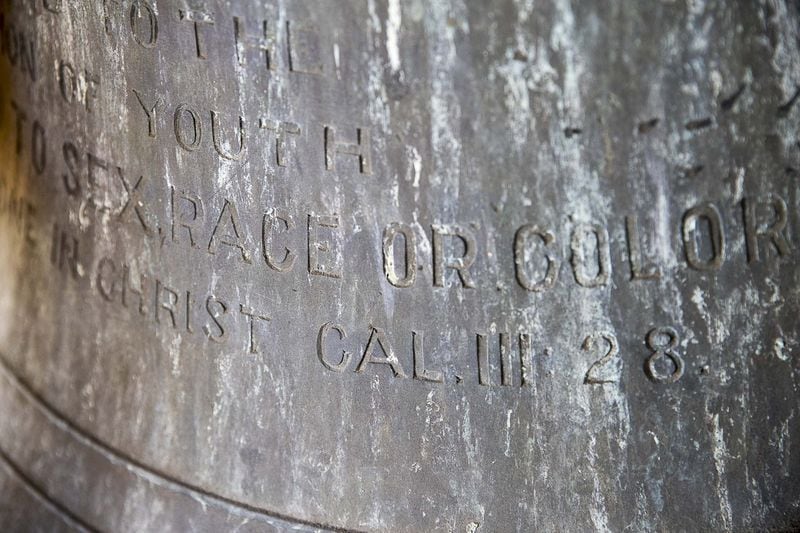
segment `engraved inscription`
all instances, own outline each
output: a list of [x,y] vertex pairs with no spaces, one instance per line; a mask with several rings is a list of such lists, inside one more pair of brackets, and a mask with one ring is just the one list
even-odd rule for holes
[[598,345],[602,346],[601,340],[607,345],[607,349],[604,355],[593,363],[588,369],[584,378],[584,383],[589,384],[596,384],[613,383],[618,380],[607,374],[616,372],[612,367],[619,352],[618,343],[616,337],[613,333],[605,332],[595,332],[586,337],[581,348],[585,351],[590,352]]
[[[671,383],[680,379],[684,371],[684,363],[682,358],[675,350],[678,344],[679,338],[675,329],[671,327],[659,327],[651,330],[646,337],[646,343],[652,353],[646,361],[645,367],[648,377],[655,382],[664,383]],[[671,361],[673,369],[665,371],[656,367],[657,365],[664,360]]]
[[[516,278],[521,287],[529,291],[540,292],[553,287],[556,282],[560,266],[560,262],[549,250],[555,242],[555,238],[551,232],[540,230],[538,226],[526,224],[516,232],[514,243],[514,258]],[[542,277],[536,278],[530,272],[532,268],[528,266],[534,262],[532,258],[534,243],[537,239],[545,249],[543,254],[546,264]]]
[[[489,340],[491,336],[479,333],[476,337],[476,347],[478,378],[478,384],[486,386],[492,385],[492,370]],[[511,336],[506,333],[499,333],[497,339],[499,348],[500,374],[500,385],[506,387],[514,385],[513,370],[514,365],[512,353]],[[517,347],[516,351],[519,368],[519,380],[518,385],[522,387],[528,384],[530,379],[532,360],[532,349],[530,336],[525,333],[520,333],[517,338]]]
[[90,72],[88,69],[79,69],[68,62],[63,60],[59,63],[57,76],[60,93],[65,102],[69,104],[79,104],[83,106],[87,112],[91,112],[94,107],[94,101],[99,97],[100,80],[99,76]]
[[[456,271],[463,287],[468,288],[475,288],[475,283],[469,269],[475,261],[477,256],[477,242],[472,232],[462,226],[455,224],[433,224],[432,229],[433,267],[433,284],[437,287],[444,287],[446,270],[451,269]],[[463,243],[463,252],[460,257],[453,257],[447,254],[445,248],[446,237],[450,237]]]
[[[693,268],[700,270],[719,270],[725,258],[725,237],[723,231],[721,218],[718,210],[713,204],[707,203],[688,209],[683,218],[682,233],[687,263]],[[698,243],[698,236],[702,233],[701,224],[707,225],[710,248],[709,256],[705,259],[701,258],[700,247]]]
[[358,159],[360,172],[368,175],[372,173],[370,136],[367,128],[356,128],[356,143],[345,142],[338,140],[336,130],[331,126],[325,126],[324,131],[325,166],[327,170],[335,170],[337,154],[356,156]]
[[[416,239],[412,228],[408,225],[397,223],[392,223],[385,228],[383,238],[383,252],[384,270],[387,280],[393,285],[397,287],[409,287],[415,283],[417,269],[416,250]],[[404,268],[402,276],[397,273],[395,262],[395,243],[398,239],[398,235],[402,241],[403,247]]]

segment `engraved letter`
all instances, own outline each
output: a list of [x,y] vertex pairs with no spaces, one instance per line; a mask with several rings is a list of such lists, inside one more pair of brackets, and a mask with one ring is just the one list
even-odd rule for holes
[[[194,151],[198,149],[202,140],[202,123],[198,113],[191,108],[188,104],[182,103],[176,109],[174,116],[174,127],[176,138],[181,147],[189,151]],[[190,117],[192,122],[191,127],[191,140],[187,139],[185,131],[182,124],[183,118],[187,113]]]
[[[585,287],[598,287],[607,284],[611,272],[610,251],[607,231],[604,227],[594,224],[580,224],[573,230],[571,242],[571,260],[574,277],[578,284]],[[597,272],[592,278],[585,272],[586,260],[584,253],[586,244],[586,236],[590,233],[594,235],[596,243],[597,265]]]
[[117,287],[117,282],[115,278],[116,274],[116,266],[112,259],[104,257],[98,262],[96,278],[96,285],[102,297],[108,301],[112,301]]
[[[166,310],[169,314],[173,328],[177,327],[175,315],[177,311],[176,307],[179,299],[178,293],[172,289],[162,284],[160,280],[156,279],[154,311],[156,323],[160,323],[160,309]],[[165,302],[162,297],[162,293],[166,293],[169,301]]]
[[[193,230],[198,231],[197,225],[202,222],[203,208],[202,200],[195,194],[183,191],[178,194],[172,185],[170,188],[171,194],[171,232],[173,242],[177,242],[177,230],[181,228],[185,228],[188,235],[191,248],[196,246]],[[187,211],[179,211],[176,207],[176,195],[178,200],[185,200],[190,209],[188,213],[190,218],[185,217]]]
[[[132,34],[135,41],[144,48],[153,48],[156,44],[158,37],[158,22],[155,9],[146,1],[138,0],[133,0],[130,11],[130,25]],[[143,10],[148,20],[148,32],[144,39],[139,29],[139,19],[141,19]]]
[[337,372],[342,372],[347,366],[351,357],[351,353],[344,350],[341,353],[341,360],[337,363],[331,363],[325,356],[326,339],[330,330],[333,330],[337,332],[340,340],[343,340],[347,335],[343,327],[333,323],[328,322],[321,327],[318,334],[317,343],[317,355],[322,364],[328,369]]
[[322,74],[323,70],[323,65],[319,59],[321,55],[317,28],[313,25],[287,21],[286,25],[289,66],[290,71],[311,74]]
[[119,177],[122,182],[126,192],[127,200],[119,212],[118,217],[122,218],[128,210],[131,205],[140,223],[146,234],[151,234],[150,222],[151,217],[149,213],[145,208],[145,204],[142,198],[140,187],[145,176],[140,176],[133,186],[126,180],[121,170],[118,173]]
[[193,23],[195,36],[197,57],[201,59],[207,59],[204,41],[200,28],[200,24],[208,24],[213,25],[214,21],[210,13],[200,10],[193,10],[179,10],[179,16],[180,20],[191,22]]
[[[242,237],[239,229],[240,225],[237,210],[234,204],[226,199],[217,222],[212,233],[208,246],[208,250],[211,254],[215,254],[217,250],[217,241],[222,244],[236,248],[240,251],[242,260],[247,263],[251,262],[250,256],[246,249],[242,243]],[[221,234],[220,230],[224,225],[228,225],[233,233]]]
[[131,268],[127,265],[123,265],[122,303],[127,309],[128,305],[128,295],[129,291],[134,293],[138,296],[139,302],[138,310],[141,315],[145,315],[147,311],[144,295],[146,282],[146,276],[142,273],[139,277],[139,288],[134,287],[131,283]]
[[[380,328],[372,326],[372,331],[364,351],[362,359],[355,371],[362,374],[365,371],[367,363],[382,364],[390,365],[395,377],[406,377],[402,367],[397,359],[384,331]],[[377,346],[384,355],[376,355],[374,352]]]
[[87,160],[89,191],[89,201],[99,210],[105,211],[111,209],[111,203],[109,199],[111,187],[111,178],[108,173],[112,172],[112,168],[116,168],[116,172],[120,179],[124,179],[122,175],[122,169],[119,167],[115,167],[108,162],[92,154],[87,152]]
[[34,120],[32,126],[32,143],[31,147],[33,167],[37,174],[41,174],[44,172],[46,165],[46,149],[45,132],[43,127],[39,122]]
[[326,228],[335,229],[339,227],[339,219],[338,215],[334,215],[328,216],[309,214],[308,221],[308,265],[309,273],[324,276],[335,278],[341,278],[341,272],[338,253],[334,254],[337,259],[336,264],[332,265],[321,264],[319,253],[334,253],[328,241],[319,240],[317,233],[318,228]]
[[23,125],[27,120],[27,114],[13,101],[11,101],[11,106],[14,111],[15,115],[16,146],[16,154],[18,155],[22,153],[23,145]]
[[275,132],[276,146],[276,162],[279,166],[286,167],[286,135],[297,135],[301,132],[300,128],[297,124],[290,122],[281,122],[274,120],[261,118],[259,122],[260,128],[269,130]]
[[75,100],[77,89],[77,81],[74,69],[67,61],[61,61],[59,67],[59,85],[62,96],[67,103],[73,103]]
[[632,216],[627,216],[625,218],[631,276],[631,280],[659,279],[661,275],[659,268],[653,265],[642,266],[642,254],[641,252],[636,217]]
[[533,281],[526,267],[527,261],[528,242],[531,237],[538,237],[547,249],[555,242],[555,238],[551,232],[541,230],[536,226],[527,224],[519,228],[515,236],[514,247],[514,257],[517,282],[526,290],[536,292],[541,292],[553,287],[557,279],[560,266],[560,260],[545,249],[545,257],[547,261],[547,267],[543,279],[539,281]]
[[239,147],[237,152],[233,153],[230,149],[226,149],[222,144],[220,130],[218,115],[213,109],[211,112],[212,138],[214,146],[219,155],[226,159],[237,161],[241,160],[246,151],[245,138],[245,127],[244,118],[239,115]]
[[324,130],[325,165],[327,170],[335,170],[335,157],[337,153],[357,156],[359,160],[359,164],[360,172],[368,175],[372,173],[371,160],[371,148],[369,130],[365,128],[357,128],[357,143],[336,142],[336,130],[332,127],[326,126]]
[[249,327],[249,354],[258,354],[259,352],[258,345],[255,339],[255,332],[254,332],[256,320],[269,321],[270,317],[263,316],[256,314],[256,311],[240,303],[240,313],[248,317]]
[[148,136],[156,139],[157,133],[156,126],[157,108],[162,102],[161,98],[156,97],[151,106],[146,105],[140,93],[134,89],[133,92],[138,102],[146,114],[148,122]]
[[423,381],[428,381],[438,383],[444,382],[442,372],[429,370],[425,369],[424,348],[424,340],[423,333],[412,331],[412,344],[414,371],[414,378]]
[[[707,203],[691,208],[683,216],[682,233],[686,259],[689,266],[698,270],[714,270],[719,269],[725,259],[725,238],[719,213],[714,204]],[[712,255],[709,259],[704,261],[700,257],[696,235],[700,233],[698,224],[701,218],[708,222],[711,242]]]
[[[227,334],[219,320],[221,316],[226,314],[228,310],[228,306],[223,301],[218,299],[215,296],[211,295],[207,297],[205,306],[208,314],[216,327],[220,333],[214,334],[209,324],[203,325],[203,330],[209,339],[214,342],[219,343],[223,343]],[[216,306],[218,310],[213,310],[211,306]]]
[[244,29],[244,22],[238,17],[234,16],[233,19],[237,58],[240,65],[244,66],[246,63],[246,51],[248,46],[264,51],[267,70],[274,70],[277,57],[275,50],[275,45],[276,41],[275,36],[266,20],[262,21],[262,37],[248,37]]
[[478,369],[478,379],[479,385],[490,386],[490,373],[488,347],[488,339],[486,335],[481,334],[477,334],[476,344]]
[[[787,224],[787,208],[783,199],[776,196],[755,200],[742,199],[742,204],[744,212],[744,220],[748,262],[759,261],[760,255],[758,237],[763,236],[769,237],[769,241],[773,244],[779,256],[784,256],[790,254],[790,248],[788,242],[782,232]],[[774,222],[769,226],[759,224],[757,217],[757,208],[759,204],[771,207],[774,212]]]
[[62,149],[64,160],[68,168],[68,173],[62,175],[63,182],[67,193],[73,196],[77,195],[81,192],[80,175],[79,167],[81,163],[80,161],[81,157],[75,145],[68,141],[63,144]]
[[[477,241],[471,232],[459,225],[454,224],[448,225],[441,225],[433,224],[432,228],[433,242],[433,280],[434,286],[445,287],[445,269],[455,269],[462,283],[465,288],[474,288],[475,285],[468,268],[473,264],[476,258]],[[464,252],[461,258],[446,258],[444,246],[444,236],[458,237],[464,243]]]
[[[417,270],[416,247],[415,236],[412,228],[404,224],[398,223],[391,223],[385,228],[383,236],[383,255],[384,271],[388,281],[394,286],[404,288],[413,285],[416,275]],[[402,234],[403,238],[405,265],[403,277],[397,275],[395,264],[395,254],[394,243],[398,234]]]
[[531,339],[529,334],[521,333],[519,336],[520,374],[521,381],[520,382],[520,386],[525,386],[530,382],[530,378],[532,362]]
[[291,231],[295,226],[294,222],[291,216],[282,209],[275,208],[264,214],[262,221],[262,251],[264,259],[269,267],[279,272],[289,271],[293,268],[296,258],[295,253],[287,247],[284,247],[284,252],[283,259],[277,260],[272,254],[272,248],[275,230],[276,222],[280,222],[284,227],[285,232]]
[[54,241],[53,260],[57,263],[59,271],[67,267],[67,271],[72,275],[75,280],[83,275],[83,271],[82,266],[79,261],[79,247],[80,241],[75,237],[70,235],[64,230],[59,231],[58,225],[54,225]]
[[92,112],[92,102],[97,98],[98,92],[98,87],[100,84],[100,78],[91,74],[88,70],[84,70],[84,74],[83,78],[85,87],[83,93],[83,98],[87,112]]

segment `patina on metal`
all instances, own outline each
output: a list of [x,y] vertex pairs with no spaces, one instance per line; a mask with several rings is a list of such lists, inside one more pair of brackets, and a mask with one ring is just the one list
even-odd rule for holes
[[800,22],[797,3],[780,1],[358,0],[102,0],[6,0],[0,21],[0,157],[0,527],[4,530],[203,531],[696,531],[791,530],[800,526],[799,197]]

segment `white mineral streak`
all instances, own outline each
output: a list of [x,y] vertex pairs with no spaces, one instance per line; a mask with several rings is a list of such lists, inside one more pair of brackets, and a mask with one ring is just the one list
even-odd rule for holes
[[392,71],[398,72],[401,68],[401,61],[399,45],[399,38],[402,18],[401,13],[400,0],[388,0],[388,17],[386,27],[386,45],[389,62]]
[[728,454],[724,437],[724,433],[719,423],[719,414],[715,412],[710,418],[712,429],[712,453],[717,474],[716,489],[720,507],[720,513],[722,521],[722,530],[727,531],[731,531],[732,521],[732,511],[729,499],[727,484],[725,480],[727,476],[726,465]]
[[601,484],[601,474],[596,468],[597,455],[596,450],[596,435],[591,435],[589,439],[589,444],[587,454],[593,483],[592,498],[592,505],[589,511],[591,520],[596,531],[603,532],[610,532],[607,513],[605,505],[605,500],[603,488]]
[[[376,133],[371,138],[373,154],[387,153],[387,139],[393,138],[391,109],[384,81],[384,65],[381,59],[382,55],[379,45],[378,36],[384,32],[375,0],[368,0],[367,5],[371,47],[364,55],[363,62],[367,65],[368,81],[367,107],[370,125]],[[379,199],[372,203],[372,213],[365,215],[364,210],[369,208],[360,203],[355,206],[354,220],[360,218],[375,221],[373,238],[377,243],[382,241],[383,224],[387,214],[399,218],[399,200],[402,177],[398,166],[384,167],[376,160],[375,174],[386,181],[385,194]],[[386,48],[393,71],[400,71],[400,52],[399,45],[401,18],[399,2],[388,6],[388,19],[386,23]],[[383,309],[387,320],[393,320],[395,306],[395,293],[391,290],[382,291]],[[373,257],[374,267],[378,272],[383,272],[382,258],[380,254],[380,249],[376,247]],[[378,211],[378,205],[389,205],[389,211]],[[364,186],[363,197],[367,197],[370,188]]]
[[[377,11],[375,0],[368,0],[367,4],[369,16],[369,27],[374,36],[369,40],[372,44],[371,48],[365,52],[364,59],[368,72],[367,108],[371,126],[388,136],[390,132],[390,125],[391,115],[384,80],[380,49],[376,45],[377,41],[376,36],[382,33],[382,26]],[[372,137],[373,153],[377,154],[386,153],[386,141],[383,134]],[[397,175],[392,175],[392,183],[397,182]],[[399,58],[399,48],[397,52]]]
[[[369,41],[369,47],[362,52],[361,64],[366,66],[367,81],[366,94],[366,121],[374,133],[371,137],[373,155],[387,152],[386,140],[392,136],[391,110],[384,82],[384,65],[382,59],[381,41],[377,38],[383,34],[383,23],[378,12],[378,1],[366,0]],[[385,194],[371,202],[365,201],[356,203],[353,207],[351,231],[355,234],[360,231],[357,220],[385,221],[386,214],[396,214],[398,208],[399,182],[401,178],[397,169],[384,166],[379,160],[375,160],[373,172],[388,185],[384,189]],[[366,464],[381,464],[389,448],[387,428],[391,425],[385,407],[384,381],[377,375],[372,378],[368,397],[370,418],[368,428],[370,447]],[[375,469],[366,466],[360,474],[366,487],[377,495],[370,507],[365,509],[364,525],[369,529],[382,530],[387,528],[387,511],[380,498],[381,490],[377,483],[381,476]],[[389,291],[381,291],[385,319],[389,321],[394,314],[394,295]],[[371,256],[372,268],[379,272],[383,272],[382,259],[378,247],[376,254]],[[340,292],[337,298],[340,316],[346,316],[345,304],[351,297]],[[378,224],[374,224],[371,238],[376,242],[381,243],[383,228]],[[357,188],[357,195],[364,200],[370,199],[370,188],[364,184]],[[335,209],[340,210],[341,199],[349,195],[337,188],[336,195],[332,200],[337,204]],[[342,433],[341,446],[346,447],[348,440],[347,433]],[[386,213],[378,211],[380,205],[388,205],[390,210]]]
[[[457,54],[456,41],[457,32],[463,35],[469,33],[467,10],[462,0],[427,3],[427,15],[423,19],[427,49],[429,89],[430,145],[429,180],[432,192],[431,198],[443,199],[427,206],[429,211],[437,214],[440,220],[447,222],[459,220],[459,195],[462,176],[462,151],[460,140],[461,109],[453,74],[456,67]],[[492,496],[485,493],[486,487],[482,482],[480,456],[477,437],[472,434],[469,402],[463,396],[459,406],[463,411],[459,437],[469,466],[464,472],[453,477],[450,486],[451,496],[458,500],[458,509],[474,517],[483,517],[483,501]],[[428,237],[428,231],[422,230],[419,249],[429,252],[431,243]],[[414,182],[419,183],[418,172],[422,165],[422,160],[412,162],[414,169]],[[452,332],[446,332],[445,345],[450,345]],[[455,465],[454,458],[444,458],[445,464]],[[418,224],[416,208],[414,222]],[[458,441],[451,440],[456,447]]]
[[535,44],[529,41],[530,32],[527,26],[534,7],[533,0],[526,0],[517,4],[517,20],[515,24],[515,45],[506,49],[504,62],[496,65],[489,75],[491,82],[498,75],[505,81],[504,88],[506,112],[510,133],[509,138],[514,149],[519,152],[530,148],[530,135],[536,124],[536,116],[531,107],[531,98],[553,98],[561,95],[561,88],[557,85],[558,73],[549,62],[548,45],[542,38]]
[[699,287],[695,287],[691,295],[691,299],[702,319],[713,339],[715,343],[720,343],[724,341],[727,335],[727,327],[725,322],[717,315],[713,315],[709,312],[705,298],[704,291]]
[[170,357],[171,367],[171,372],[174,377],[180,378],[181,368],[181,351],[182,335],[178,334],[172,340],[169,344],[168,352]]
[[418,150],[412,146],[407,146],[406,151],[407,159],[412,163],[409,167],[409,176],[406,180],[411,181],[412,186],[415,190],[415,204],[419,196],[419,188],[423,162],[422,157]]
[[333,53],[334,66],[336,73],[337,79],[341,79],[341,53],[340,48],[338,43],[333,43],[332,47]]
[[[461,159],[461,149],[459,130],[461,111],[452,74],[455,67],[456,55],[455,36],[456,28],[451,20],[466,21],[466,17],[460,18],[456,6],[459,0],[453,0],[449,6],[447,2],[434,2],[429,5],[429,15],[425,21],[428,48],[430,89],[430,120],[432,159],[432,174],[430,178],[431,184],[438,189],[439,196],[449,200],[442,206],[443,210],[439,216],[444,220],[457,220],[457,210],[459,190]],[[431,210],[436,213],[438,206],[431,206]]]
[[512,409],[508,409],[506,413],[505,434],[505,444],[504,455],[507,457],[511,457],[511,445],[512,423],[512,415],[514,411]]
[[[566,205],[570,206],[572,224],[592,222],[604,223],[612,217],[609,190],[601,190],[599,175],[590,162],[584,159],[580,144],[562,134],[564,127],[586,127],[581,87],[588,70],[585,61],[593,54],[583,48],[581,32],[576,26],[570,2],[566,0],[555,1],[556,15],[549,42],[550,49],[559,55],[563,65],[562,98],[559,104],[559,117],[550,128],[551,141],[556,147],[558,174],[564,181],[563,191]],[[597,530],[608,530],[609,519],[604,495],[608,487],[600,480],[616,478],[617,484],[624,478],[627,467],[626,452],[630,430],[630,416],[627,399],[618,381],[610,384],[586,386],[569,385],[570,410],[581,416],[576,422],[588,431],[588,435],[580,438],[586,441],[586,461],[593,484],[592,498],[589,507],[590,518]],[[576,308],[574,331],[605,331],[616,334],[615,329],[609,318],[610,288],[582,294],[569,304]],[[603,435],[603,443],[609,442],[610,465],[616,465],[616,472],[611,472],[597,464],[597,437]],[[576,346],[569,347],[570,367],[587,368],[587,354]],[[614,437],[607,437],[609,430]]]
[[790,471],[791,465],[791,444],[790,435],[791,421],[794,417],[794,410],[792,410],[789,416],[781,424],[774,427],[771,433],[769,442],[771,446],[777,448],[781,459],[781,474],[785,477],[789,477],[794,474]]

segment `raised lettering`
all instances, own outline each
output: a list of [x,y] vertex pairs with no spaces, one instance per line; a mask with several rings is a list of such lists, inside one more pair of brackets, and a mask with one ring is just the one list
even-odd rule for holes
[[[146,115],[148,123],[148,137],[157,138],[156,120],[157,116],[157,107],[163,103],[161,99],[157,97],[152,100],[152,104],[146,104],[141,94],[134,89],[132,91],[141,107],[144,111]],[[177,125],[176,130],[177,132]]]
[[442,383],[444,380],[442,372],[429,370],[425,367],[424,344],[424,336],[422,332],[412,331],[412,343],[414,379],[438,383]]
[[323,66],[320,60],[321,53],[318,36],[318,31],[315,26],[303,23],[299,23],[294,21],[287,21],[286,25],[289,66],[291,71],[312,74],[322,74],[323,70]]
[[[383,258],[384,272],[388,281],[393,285],[400,288],[410,287],[415,281],[417,269],[416,248],[416,240],[412,227],[399,223],[391,223],[385,229],[383,235]],[[394,244],[398,235],[402,235],[403,239],[404,272],[402,277],[397,275],[395,264],[395,251]]]
[[340,341],[344,339],[347,335],[343,327],[328,321],[320,328],[317,339],[317,355],[321,363],[328,369],[335,372],[342,372],[347,366],[351,357],[351,353],[344,350],[341,351],[341,357],[338,363],[331,363],[326,356],[326,340],[330,331],[332,330],[337,332]]
[[274,132],[276,141],[276,163],[282,167],[286,167],[286,139],[288,135],[298,135],[302,132],[297,124],[290,122],[282,122],[261,118],[259,124],[260,128]]
[[[339,219],[338,215],[332,215],[328,216],[309,214],[308,219],[308,269],[310,274],[325,276],[335,278],[341,278],[342,274],[339,262],[339,255],[338,251],[334,250],[328,240],[320,240],[318,233],[319,228],[337,229],[339,226]],[[320,254],[327,254],[332,255],[337,259],[334,265],[323,263]]]
[[[158,22],[156,10],[147,1],[139,0],[132,0],[130,11],[130,25],[132,34],[135,41],[141,46],[145,48],[154,48],[158,39]],[[147,17],[147,33],[143,35],[143,31],[140,29],[139,22],[143,15]]]
[[255,329],[256,321],[266,322],[270,320],[270,318],[266,316],[260,315],[253,309],[242,304],[240,304],[240,313],[248,317],[249,329],[249,354],[259,354],[259,349],[255,334]]
[[[405,378],[405,373],[397,358],[394,353],[393,349],[386,336],[386,333],[380,328],[372,326],[371,333],[363,354],[361,361],[355,371],[359,373],[364,373],[367,363],[378,364],[385,364],[390,366],[395,377]],[[374,353],[378,347],[383,355]]]
[[[445,225],[433,224],[432,228],[433,270],[433,286],[445,287],[445,269],[455,269],[464,288],[474,288],[475,284],[470,273],[469,269],[476,259],[477,251],[476,239],[470,231],[460,225],[454,224]],[[444,236],[456,237],[464,244],[464,251],[462,256],[457,258],[448,257],[445,251]]]
[[201,25],[214,25],[214,20],[211,14],[201,10],[187,9],[189,10],[179,10],[179,16],[180,20],[193,23],[197,58],[207,59],[205,44],[205,40],[201,31]]
[[262,251],[265,261],[269,267],[279,272],[284,272],[289,271],[293,268],[296,258],[295,254],[289,247],[284,247],[283,258],[278,261],[272,254],[274,234],[278,221],[284,228],[284,232],[288,232],[294,229],[295,225],[293,219],[283,209],[275,208],[264,214],[262,221]]
[[[168,312],[172,326],[176,329],[177,325],[175,314],[177,311],[176,305],[177,306],[179,299],[178,293],[174,290],[162,284],[160,280],[156,279],[155,292],[154,312],[156,323],[161,323],[161,316],[160,311],[164,310]],[[168,296],[166,303],[163,298],[164,293]]]
[[239,115],[239,148],[235,153],[229,148],[224,147],[222,142],[218,114],[212,110],[211,113],[212,137],[214,147],[220,156],[229,160],[238,161],[242,159],[246,152],[246,148],[245,139],[246,139],[244,118]]
[[369,130],[365,128],[356,128],[357,138],[356,143],[337,142],[336,137],[336,130],[332,127],[326,126],[324,130],[325,165],[327,170],[335,170],[335,157],[337,153],[357,156],[359,161],[359,168],[361,173],[368,175],[372,173],[371,156],[371,147]]
[[113,301],[117,289],[116,266],[113,260],[107,257],[103,257],[98,263],[96,277],[96,285],[102,297],[108,301]]
[[248,47],[253,47],[264,52],[266,69],[274,71],[277,57],[275,49],[276,40],[275,35],[270,26],[266,20],[262,21],[261,28],[262,36],[258,37],[247,37],[244,27],[244,22],[238,17],[233,17],[234,31],[236,46],[237,59],[240,65],[244,66],[246,63],[246,51]]
[[[528,224],[519,228],[515,235],[514,246],[514,254],[516,277],[519,284],[528,291],[541,292],[551,288],[555,285],[560,267],[560,262],[556,255],[548,251],[555,242],[555,238],[551,232],[542,230],[534,225]],[[531,237],[536,237],[544,244],[547,266],[544,274],[544,278],[539,281],[534,281],[529,273],[527,266],[531,252],[528,244]]]
[[[585,287],[599,287],[607,284],[611,273],[610,252],[608,234],[605,228],[596,224],[580,224],[572,231],[571,248],[571,261],[576,282]],[[594,235],[597,272],[594,276],[586,273],[587,262],[585,254],[586,238],[589,234]]]
[[[206,298],[205,307],[208,315],[214,324],[205,324],[202,329],[211,342],[220,343],[226,341],[227,333],[219,319],[228,312],[228,307],[226,303],[212,295],[210,295]],[[218,334],[211,331],[213,326],[218,330]]]
[[632,216],[626,216],[625,218],[630,267],[631,276],[630,279],[635,280],[660,279],[661,275],[660,269],[656,266],[652,265],[642,265],[643,260],[640,245],[636,217]]
[[[705,203],[690,209],[684,214],[682,226],[682,234],[686,258],[688,265],[698,270],[716,270],[720,268],[725,258],[725,238],[721,218],[717,209],[713,204]],[[711,251],[711,256],[705,260],[701,259],[698,247],[697,235],[701,233],[698,225],[701,220],[705,221],[709,227]]]
[[[202,123],[199,115],[187,103],[183,103],[177,106],[174,115],[174,128],[176,139],[180,146],[188,151],[196,151],[199,147],[202,141]],[[189,140],[183,125],[184,117],[188,114],[191,120],[191,137]]]
[[[760,260],[760,254],[758,238],[766,236],[779,256],[787,256],[790,252],[790,246],[783,232],[788,220],[786,204],[782,198],[775,196],[753,200],[743,199],[742,203],[744,214],[745,233],[748,263]],[[771,225],[759,223],[757,213],[758,207],[768,207],[773,211],[773,221]]]
[[[247,263],[251,262],[250,255],[242,242],[242,237],[237,209],[234,204],[226,199],[208,244],[208,251],[212,254],[216,254],[217,250],[218,244],[223,244],[238,249],[240,253],[242,260]],[[230,231],[223,234],[221,230],[226,226],[230,227]]]
[[[195,233],[199,232],[204,210],[202,200],[195,194],[184,191],[178,192],[171,185],[170,189],[171,233],[173,243],[178,241],[178,229],[184,228],[189,238],[190,247],[196,247]],[[183,205],[189,208],[189,211],[179,209],[177,205],[180,200]]]
[[64,160],[67,166],[68,173],[62,174],[62,178],[66,191],[70,195],[75,196],[79,195],[81,191],[80,174],[81,156],[76,146],[68,141],[63,144],[62,149]]

